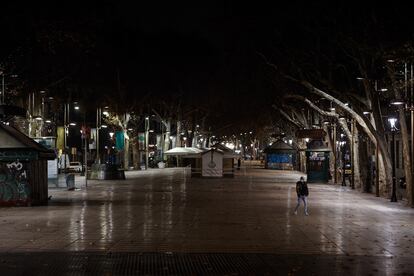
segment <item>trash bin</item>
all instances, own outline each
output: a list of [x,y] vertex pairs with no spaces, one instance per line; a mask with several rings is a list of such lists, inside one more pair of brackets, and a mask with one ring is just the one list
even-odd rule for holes
[[68,190],[74,190],[75,188],[75,175],[73,174],[68,174],[66,177],[66,182]]

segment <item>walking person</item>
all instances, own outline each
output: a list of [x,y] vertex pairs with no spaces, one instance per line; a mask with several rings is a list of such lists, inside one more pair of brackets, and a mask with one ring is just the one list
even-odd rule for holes
[[237,161],[237,170],[240,170],[241,164],[241,158],[239,157]]
[[307,217],[309,214],[307,208],[307,198],[309,194],[309,192],[307,184],[303,177],[300,177],[300,179],[296,184],[296,190],[298,199],[296,207],[294,211],[294,214],[297,215],[297,211],[300,205],[300,202],[303,201],[305,214]]

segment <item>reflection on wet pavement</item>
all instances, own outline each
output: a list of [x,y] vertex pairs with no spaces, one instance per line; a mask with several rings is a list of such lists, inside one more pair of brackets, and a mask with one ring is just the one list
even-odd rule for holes
[[52,197],[49,206],[25,208],[0,208],[0,251],[7,252],[42,251],[60,251],[163,252],[212,252],[343,255],[414,257],[414,210],[404,206],[402,202],[392,203],[388,200],[357,192],[339,186],[310,184],[309,217],[303,216],[303,206],[296,217],[292,211],[297,201],[293,183],[300,177],[297,173],[255,169],[239,171],[234,178],[214,179],[190,178],[186,169],[166,169],[127,172],[127,180],[98,182],[89,180],[88,187],[77,191],[53,189],[49,192]]

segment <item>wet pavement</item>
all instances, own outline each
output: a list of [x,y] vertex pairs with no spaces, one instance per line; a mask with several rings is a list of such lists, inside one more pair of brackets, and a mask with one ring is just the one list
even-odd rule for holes
[[[302,205],[297,216],[292,213],[296,204],[295,183],[301,174],[293,172],[269,171],[251,166],[238,171],[234,178],[215,179],[191,178],[186,169],[157,169],[146,171],[132,171],[126,173],[127,180],[113,181],[88,181],[88,188],[83,187],[82,177],[76,176],[79,190],[69,191],[63,188],[50,188],[51,199],[48,206],[38,207],[0,208],[0,271],[22,275],[27,275],[20,266],[13,266],[21,260],[25,260],[26,266],[40,275],[53,271],[52,267],[80,274],[157,274],[191,275],[208,274],[249,274],[292,275],[414,275],[414,210],[405,206],[403,202],[392,203],[385,199],[351,190],[347,187],[322,184],[310,184],[309,209],[310,216],[304,216]],[[135,270],[125,270],[129,266],[116,270],[115,266],[128,260]],[[69,260],[83,260],[83,265],[71,266]],[[193,267],[179,268],[179,263],[193,263]],[[87,269],[89,264],[98,264],[98,270]],[[149,262],[153,265],[143,269],[142,265]],[[68,265],[57,265],[65,261]]]

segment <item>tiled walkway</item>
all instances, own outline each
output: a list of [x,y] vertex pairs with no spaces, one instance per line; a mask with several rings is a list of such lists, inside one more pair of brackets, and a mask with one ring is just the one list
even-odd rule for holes
[[254,168],[242,169],[234,178],[216,179],[190,178],[185,169],[173,169],[127,172],[127,181],[89,181],[88,188],[72,191],[53,189],[49,192],[52,197],[49,206],[25,208],[0,208],[0,253],[88,251],[103,254],[111,252],[207,253],[241,253],[274,254],[281,256],[302,256],[315,261],[332,258],[370,258],[371,267],[366,269],[374,274],[383,274],[386,263],[388,272],[414,272],[414,210],[404,206],[402,202],[392,203],[388,200],[350,190],[339,186],[310,184],[309,211],[311,216],[304,216],[302,208],[297,216],[293,214],[296,198],[294,183],[301,174],[290,172],[272,171]]

